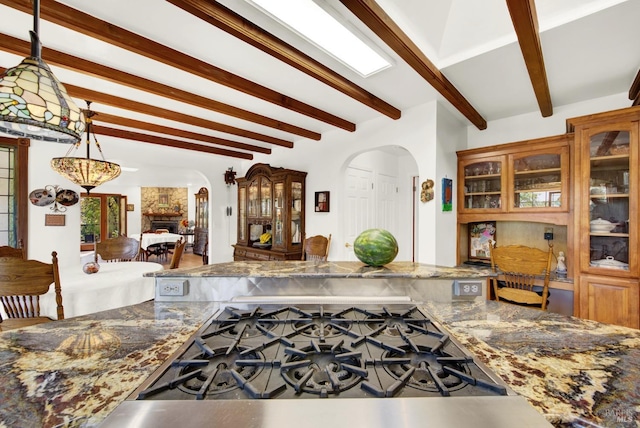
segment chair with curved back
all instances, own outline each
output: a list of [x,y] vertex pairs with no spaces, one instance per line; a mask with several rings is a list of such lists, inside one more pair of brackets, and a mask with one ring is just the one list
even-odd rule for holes
[[179,267],[179,264],[186,245],[186,240],[182,237],[176,241],[173,253],[170,264],[169,269],[175,269]]
[[58,265],[57,252],[52,251],[52,263],[48,264],[35,260],[27,260],[17,257],[0,257],[0,297],[7,319],[0,318],[0,330],[4,331],[52,321],[55,320],[40,315],[40,296],[48,292],[52,283],[54,285],[57,307],[57,319],[64,319],[64,310],[62,302],[61,286]]
[[99,261],[99,257],[103,262],[122,262],[135,261],[138,257],[138,255],[140,244],[138,240],[121,235],[117,237],[98,242],[95,246],[95,261]]
[[4,246],[0,246],[0,257],[18,257],[24,259],[26,258],[26,254],[24,253],[24,249],[22,245],[22,240],[19,240],[18,247]]
[[[491,278],[494,293],[497,301],[504,301],[510,303],[528,306],[538,307],[543,310],[547,308],[549,292],[549,284],[553,245],[549,245],[548,251],[521,245],[513,245],[498,247],[491,245],[490,250],[492,270],[498,275]],[[542,281],[542,292],[536,292],[533,288],[537,279]]]
[[318,235],[305,239],[304,242],[302,256],[302,260],[315,261],[326,261],[328,256],[331,239],[331,234],[329,234],[328,237]]

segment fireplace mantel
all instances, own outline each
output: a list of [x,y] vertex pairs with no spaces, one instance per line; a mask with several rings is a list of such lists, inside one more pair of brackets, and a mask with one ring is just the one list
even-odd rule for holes
[[153,217],[182,217],[182,214],[178,212],[171,212],[169,213],[143,213],[144,216]]

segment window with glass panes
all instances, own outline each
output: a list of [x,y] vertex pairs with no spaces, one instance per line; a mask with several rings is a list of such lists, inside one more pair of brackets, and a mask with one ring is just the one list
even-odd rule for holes
[[16,169],[16,147],[4,146],[0,145],[0,245],[7,245],[17,247],[17,214],[15,193],[16,189],[15,173]]

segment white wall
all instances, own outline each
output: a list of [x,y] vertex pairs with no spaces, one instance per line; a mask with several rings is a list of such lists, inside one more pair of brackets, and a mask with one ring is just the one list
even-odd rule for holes
[[[403,111],[402,117],[396,121],[386,118],[378,118],[360,125],[354,134],[338,130],[325,133],[319,142],[297,142],[293,149],[276,148],[270,156],[256,157],[256,161],[268,163],[274,166],[296,169],[308,172],[306,184],[307,195],[306,200],[306,229],[316,234],[333,235],[329,258],[335,260],[344,260],[346,252],[343,226],[340,215],[344,196],[343,178],[345,169],[358,154],[386,146],[393,145],[402,147],[408,151],[415,161],[421,182],[429,178],[440,181],[439,174],[446,174],[450,177],[455,175],[455,159],[442,164],[438,171],[436,125],[440,107],[434,102]],[[435,238],[440,219],[436,217],[437,209],[441,210],[441,201],[439,197],[434,202],[419,204],[418,213],[419,232],[418,243],[419,249],[416,261],[426,263],[436,263],[436,253],[445,260],[455,260],[455,239],[450,239],[451,247],[446,241],[436,247]],[[331,213],[314,213],[313,208],[313,197],[314,191],[330,190],[331,194]],[[410,210],[412,206],[408,203],[399,209]],[[456,133],[464,132],[464,125],[459,123],[459,129]],[[407,179],[412,175],[413,171],[405,171]],[[436,195],[439,195],[439,185],[437,184]],[[423,251],[427,246],[431,246],[431,250]],[[451,231],[455,234],[455,225]],[[454,166],[450,168],[451,161]]]
[[551,117],[543,118],[538,111],[531,113],[514,116],[489,122],[486,130],[479,130],[474,126],[467,126],[467,132],[468,148],[475,148],[550,136],[564,134],[566,130],[566,119],[579,116],[623,108],[630,107],[632,102],[628,99],[628,92],[564,106],[555,106]]
[[[307,171],[306,190],[307,230],[317,234],[334,235],[329,257],[334,260],[344,259],[345,243],[341,214],[344,193],[342,180],[344,172],[351,160],[361,153],[385,146],[396,145],[405,148],[416,162],[420,183],[429,178],[436,183],[434,202],[418,203],[418,262],[450,266],[455,263],[456,253],[455,224],[456,150],[499,144],[565,133],[566,118],[630,106],[627,93],[555,108],[553,117],[543,119],[538,112],[489,122],[486,130],[482,131],[459,121],[447,110],[436,102],[430,103],[405,110],[399,120],[381,117],[359,125],[356,133],[337,130],[324,133],[321,141],[299,140],[293,149],[274,147],[271,155],[256,155],[252,161],[241,161],[237,159],[109,138],[100,138],[107,159],[137,160],[155,164],[159,179],[176,179],[176,168],[188,168],[198,171],[210,193],[210,263],[232,261],[233,245],[236,240],[236,186],[226,187],[223,178],[224,172],[232,166],[240,178],[255,162],[264,162],[275,166]],[[51,212],[49,208],[29,205],[29,257],[49,262],[51,250],[57,250],[61,264],[76,264],[79,257],[78,233],[80,221],[78,205],[68,208],[66,214],[66,225],[61,227],[44,227],[44,215]],[[81,192],[81,188],[72,184],[51,170],[48,163],[52,157],[63,156],[68,147],[59,144],[32,141],[30,153],[29,191],[53,184]],[[95,192],[110,191],[125,193],[136,206],[137,212],[129,214],[130,233],[135,232],[135,225],[139,224],[139,191],[116,181],[100,187]],[[441,212],[441,181],[445,176],[454,179],[453,212]],[[313,209],[314,191],[331,191],[331,213],[315,213]],[[226,216],[226,206],[231,206],[234,214],[232,218]],[[189,193],[194,193],[202,186],[198,184]],[[147,187],[167,184],[146,183]],[[409,202],[404,209],[411,210]]]
[[[224,172],[231,166],[237,171],[240,167],[239,159],[212,155],[149,144],[137,143],[114,138],[102,137],[100,143],[107,159],[129,164],[141,163],[147,167],[152,167],[154,172],[153,177],[140,186],[128,186],[124,180],[128,173],[95,189],[96,193],[119,193],[126,194],[129,202],[135,204],[135,211],[128,214],[129,234],[140,232],[140,187],[155,187],[170,186],[172,182],[180,182],[176,187],[185,187],[181,170],[186,168],[200,172],[197,176],[201,182],[196,182],[188,189],[191,196],[201,187],[208,187],[210,202],[210,243],[209,258],[212,263],[231,260],[233,252],[231,245],[235,243],[236,221],[226,216],[226,208],[230,199],[233,203],[233,209],[235,214],[235,187],[228,188],[224,182]],[[66,209],[65,216],[65,226],[44,226],[45,214],[51,213],[50,207],[39,207],[29,204],[29,248],[28,258],[50,262],[52,250],[57,251],[60,265],[77,266],[80,255],[79,243],[80,211],[79,203]],[[68,148],[66,145],[32,140],[29,154],[29,191],[53,184],[82,193],[83,189],[67,180],[52,170],[49,164],[51,158],[64,156]],[[189,213],[193,216],[194,208],[190,200]],[[100,158],[98,154],[91,153],[93,158]]]

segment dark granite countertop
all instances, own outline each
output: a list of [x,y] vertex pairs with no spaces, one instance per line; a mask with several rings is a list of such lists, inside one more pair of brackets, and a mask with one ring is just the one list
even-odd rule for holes
[[[0,426],[15,427],[51,426],[88,427],[97,425],[216,311],[216,303],[188,303],[146,302],[141,304],[81,317],[44,324],[0,334]],[[428,303],[425,308],[465,346],[557,426],[604,427],[640,427],[640,331],[478,299],[472,302]]]
[[446,267],[408,262],[393,262],[381,267],[375,267],[367,266],[360,262],[338,261],[315,262],[311,261],[238,261],[236,262],[222,263],[206,265],[200,267],[168,270],[148,273],[144,276],[161,277],[219,277],[306,278],[320,277],[329,278],[453,278],[479,278],[493,275],[490,269],[474,267]]

